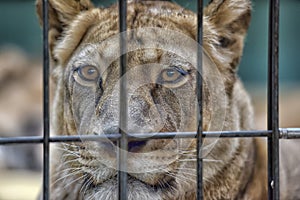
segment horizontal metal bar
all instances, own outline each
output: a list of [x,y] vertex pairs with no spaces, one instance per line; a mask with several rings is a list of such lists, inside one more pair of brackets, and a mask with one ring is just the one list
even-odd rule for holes
[[42,136],[29,136],[25,137],[0,137],[0,145],[15,144],[36,144],[43,143],[44,140]]
[[[230,137],[228,138],[235,137],[265,137],[270,136],[268,135],[272,133],[272,131],[260,130],[262,131],[214,131],[204,132],[203,130],[203,138],[207,137],[210,138],[215,138],[219,137],[224,138]],[[198,133],[194,132],[161,132],[163,133],[158,133],[150,137],[148,137],[145,139],[168,139],[176,137],[177,138],[196,138]],[[133,140],[143,140],[143,138],[145,138],[145,133],[140,133],[136,134],[128,134],[128,137]]]
[[[53,136],[49,138],[49,142],[53,143],[66,142],[73,142],[92,141],[101,141],[109,139],[115,141],[119,139],[121,135],[119,134],[112,134],[108,135],[83,135],[85,136],[78,135],[74,136],[69,135],[61,136]],[[0,136],[0,145],[15,144],[20,144],[33,143],[31,144],[39,143],[43,143],[43,137],[41,136],[29,136],[27,137],[5,137],[7,138],[2,137],[2,139]]]
[[210,132],[205,132],[203,133],[204,137],[218,137],[218,136],[218,134],[221,134],[219,137],[224,138],[245,137],[268,137],[271,133],[272,135],[272,131],[268,130],[258,130],[254,131],[228,131]]
[[1,3],[31,3],[31,5],[33,1],[31,0],[1,0]]
[[300,139],[300,128],[279,128],[280,136],[280,138],[285,139]]
[[[214,138],[219,137],[223,138],[246,137],[268,137],[273,132],[270,130],[255,130],[253,131],[215,131],[203,132],[203,137]],[[109,139],[113,141],[117,141],[121,136],[121,134],[111,134],[107,135],[88,135],[66,136],[53,136],[49,138],[49,142],[53,143],[66,142],[71,142],[94,141],[101,141]],[[145,137],[147,133],[128,134],[128,138],[131,140],[139,140],[158,139],[162,139],[183,138],[196,138],[196,132],[161,132],[149,137]],[[29,136],[27,137],[0,137],[0,145],[16,144],[41,143],[43,142],[43,136]],[[300,128],[280,128],[280,139],[300,139]],[[148,134],[153,134],[152,132]]]
[[52,137],[50,138],[50,142],[56,143],[63,142],[75,142],[92,141],[101,141],[109,139],[113,141],[117,141],[121,136],[121,134],[110,134],[108,135],[87,135],[69,136],[58,136]]

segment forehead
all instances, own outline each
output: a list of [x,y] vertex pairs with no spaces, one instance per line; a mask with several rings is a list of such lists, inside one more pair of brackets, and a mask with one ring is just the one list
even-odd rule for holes
[[110,66],[114,61],[118,60],[123,53],[127,53],[128,67],[149,63],[158,63],[168,65],[188,65],[185,63],[189,63],[189,65],[196,66],[197,50],[198,45],[196,41],[185,35],[177,31],[146,27],[148,28],[139,28],[122,33],[127,35],[127,48],[126,52],[120,52],[120,34],[116,34],[101,41],[93,42],[83,42],[73,55],[71,60],[78,60],[82,62],[90,63],[92,61],[99,63],[103,66]]
[[[182,33],[194,39],[195,39],[195,32],[194,28],[196,23],[196,18],[195,14],[189,11],[185,10],[179,6],[169,2],[149,2],[145,2],[135,3],[129,3],[127,11],[127,24],[128,30],[139,29],[137,28],[153,27],[172,30]],[[114,35],[119,33],[119,15],[117,6],[113,6],[105,9],[98,9],[99,13],[99,17],[97,22],[92,25],[88,30],[83,39],[83,43],[95,43],[100,42]],[[139,32],[130,32],[132,33],[128,36],[132,39],[133,38],[143,40],[142,38],[139,38]],[[155,33],[152,34],[156,35]]]
[[[156,68],[158,70],[167,67],[180,66],[187,70],[195,68],[195,65],[190,58],[189,60],[186,56],[180,56],[178,52],[173,52],[167,49],[149,48],[143,48],[135,49],[131,48],[131,51],[127,52],[127,69],[139,67],[150,69]],[[98,45],[88,45],[78,51],[72,58],[69,63],[70,66],[79,66],[89,64],[100,67],[102,72],[113,66],[119,66],[119,61],[120,55],[118,47],[112,45],[112,47],[102,48],[101,43]]]
[[[190,52],[196,52],[197,44],[195,40],[196,28],[197,23],[195,13],[185,10],[179,6],[169,2],[149,2],[128,3],[127,28],[127,35],[129,46],[128,51],[139,49],[163,49],[163,51],[169,51],[194,62],[196,56]],[[77,55],[73,52],[79,52],[87,46],[96,45],[98,50],[102,51],[101,55],[107,58],[113,57],[120,55],[119,44],[119,31],[118,8],[116,5],[109,8],[102,9],[98,8],[85,12],[72,22],[63,38],[56,47],[55,54],[63,67],[66,64],[72,55]],[[148,60],[152,57],[156,59],[159,56],[156,51],[147,50],[146,52]],[[207,37],[204,36],[204,45]],[[205,21],[204,23],[204,31],[205,29]]]

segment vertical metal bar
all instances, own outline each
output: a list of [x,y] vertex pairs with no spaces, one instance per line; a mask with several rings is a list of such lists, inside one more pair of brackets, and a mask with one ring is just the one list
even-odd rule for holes
[[198,0],[197,7],[197,40],[198,44],[197,55],[197,72],[198,70],[197,77],[197,98],[198,102],[197,117],[198,124],[197,129],[197,198],[198,200],[202,200],[203,198],[203,179],[203,169],[202,152],[201,147],[202,149],[202,134],[203,130],[202,125],[202,111],[203,113],[202,104],[202,87],[203,89],[202,82],[202,52],[203,24],[203,2],[202,0]]
[[279,63],[279,0],[270,0],[269,15],[269,35],[268,66],[268,130],[272,130],[272,136],[268,138],[268,191],[269,199],[274,199],[278,200],[280,192],[279,183],[279,133],[278,114],[278,101],[279,85],[278,81]]
[[128,180],[127,171],[127,153],[128,147],[127,128],[127,112],[128,114],[127,105],[127,83],[126,76],[124,76],[126,73],[127,58],[126,54],[127,46],[127,35],[125,31],[127,30],[127,0],[119,0],[119,23],[120,34],[120,51],[121,55],[120,60],[120,96],[119,103],[120,101],[119,117],[120,115],[119,124],[121,136],[119,141],[119,145],[118,162],[119,170],[118,174],[119,198],[121,200],[127,200],[127,178]]
[[49,61],[48,40],[48,0],[43,0],[43,138],[43,191],[43,198],[44,200],[48,200],[49,198]]

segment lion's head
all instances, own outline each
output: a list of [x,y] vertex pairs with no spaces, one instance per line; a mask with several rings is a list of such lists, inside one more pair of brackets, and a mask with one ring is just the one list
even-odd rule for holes
[[[128,2],[127,32],[123,33],[127,36],[127,55],[127,72],[124,77],[127,81],[128,105],[128,127],[119,127],[119,97],[120,65],[118,7],[114,5],[108,8],[95,8],[89,0],[50,0],[49,7],[50,26],[49,34],[52,75],[54,82],[53,129],[55,133],[68,135],[89,134],[94,135],[118,133],[120,128],[130,133],[139,133],[139,137],[145,137],[143,141],[129,141],[128,148],[129,199],[191,199],[195,197],[196,185],[196,141],[192,139],[149,139],[150,136],[158,132],[192,132],[197,130],[196,112],[197,108],[196,87],[196,78],[197,72],[196,63],[198,45],[196,41],[197,25],[197,15],[173,3],[165,1],[132,1]],[[234,130],[249,128],[249,124],[244,120],[238,105],[243,103],[234,90],[242,90],[237,80],[236,69],[242,54],[243,42],[249,23],[251,6],[249,0],[228,0],[220,1],[214,0],[205,8],[203,20],[203,78],[204,82],[203,93],[203,127],[205,131]],[[95,199],[117,199],[117,147],[113,141],[108,140],[101,142],[88,142],[65,144],[56,153],[56,160],[53,166],[53,198],[58,199],[65,195]],[[248,143],[240,139],[220,140],[205,139],[203,148],[204,160],[204,188],[209,188],[222,183],[214,180],[226,175],[224,168],[228,162],[235,163],[241,142],[247,147]],[[232,197],[239,192],[235,187],[224,184],[220,189],[232,192]],[[38,1],[37,5],[40,17],[42,1]],[[229,180],[239,180],[238,176],[232,175]],[[68,186],[61,188],[64,178]],[[242,159],[248,155],[241,153]]]

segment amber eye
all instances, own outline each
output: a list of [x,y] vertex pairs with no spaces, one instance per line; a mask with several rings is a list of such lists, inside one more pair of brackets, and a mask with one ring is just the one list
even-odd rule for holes
[[158,79],[158,83],[170,88],[175,88],[180,86],[184,84],[188,80],[186,76],[188,73],[188,72],[178,67],[174,66],[171,68],[162,70],[160,74]]
[[99,73],[98,69],[94,66],[90,65],[86,65],[86,66],[79,67],[77,70],[78,75],[82,80],[91,82],[93,81],[97,81],[99,77],[100,74]]
[[174,69],[165,69],[167,70],[163,70],[161,74],[162,81],[165,82],[173,82],[175,81],[183,75],[176,70]]

